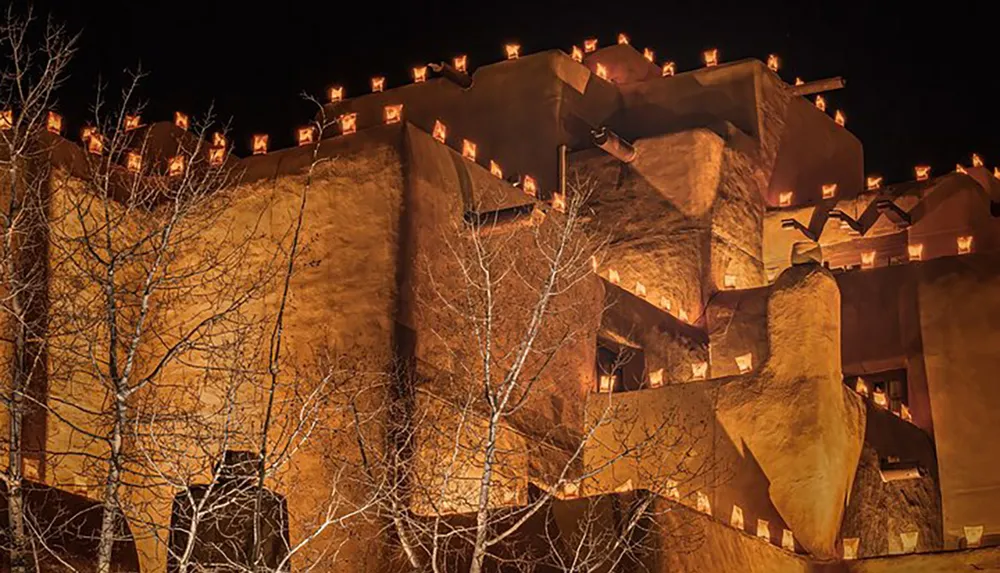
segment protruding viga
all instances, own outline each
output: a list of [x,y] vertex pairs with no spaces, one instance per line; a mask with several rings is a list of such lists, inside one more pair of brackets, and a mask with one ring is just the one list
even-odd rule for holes
[[770,484],[769,491],[772,502],[804,548],[819,559],[836,557],[835,545],[848,495],[861,452],[865,420],[860,402],[847,396],[842,380],[840,350],[840,292],[830,272],[815,264],[801,264],[786,270],[771,288],[767,311],[770,354],[757,377],[748,384],[725,385],[717,416],[730,436],[739,436],[759,463]]

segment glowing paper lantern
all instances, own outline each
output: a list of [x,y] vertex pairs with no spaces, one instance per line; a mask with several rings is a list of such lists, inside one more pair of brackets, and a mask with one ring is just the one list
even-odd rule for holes
[[749,353],[735,357],[735,361],[741,374],[745,374],[751,371],[753,367],[752,353]]
[[710,501],[709,496],[699,490],[696,494],[696,507],[698,511],[704,513],[708,515],[712,515],[712,510]]
[[60,134],[62,130],[62,117],[56,112],[51,111],[47,113],[46,128],[50,133]]
[[689,322],[689,317],[687,312],[684,308],[680,308],[678,312],[678,319],[684,322]]
[[665,310],[670,311],[672,307],[672,303],[671,300],[661,295],[659,302],[659,306]]
[[770,54],[767,59],[767,65],[770,70],[774,72],[779,72],[780,62],[779,57],[775,54]]
[[956,239],[958,254],[968,254],[972,252],[973,238],[972,236],[961,236]]
[[651,388],[656,388],[662,386],[663,382],[663,368],[653,371],[649,372],[649,384]]
[[477,152],[477,145],[473,142],[463,138],[462,153],[463,157],[471,161],[475,161]]
[[805,84],[804,79],[803,81],[800,77],[796,77],[794,83],[795,86],[801,86]]
[[617,41],[619,45],[623,45],[621,44],[627,45],[630,43],[627,35],[623,33],[619,33],[617,37]]
[[297,130],[297,137],[298,145],[301,146],[312,144],[314,141],[314,134],[315,130],[311,125],[306,127],[302,127]]
[[98,155],[102,154],[104,149],[103,136],[96,133],[92,133],[85,139],[87,146],[88,152]]
[[253,155],[262,155],[267,153],[269,137],[267,134],[256,134],[253,136],[252,151]]
[[635,289],[635,294],[640,297],[646,297],[646,287],[640,282],[636,282]]
[[454,58],[453,63],[453,67],[459,72],[463,73],[467,73],[467,55],[461,55]]
[[972,157],[972,166],[975,167],[983,167],[984,164],[982,159],[978,154],[974,153],[973,153],[971,157]]
[[128,152],[126,162],[126,166],[128,170],[133,173],[137,173],[141,171],[142,162],[142,158],[140,154],[136,152]]
[[209,154],[208,154],[210,166],[219,166],[223,164],[224,160],[224,155],[225,149],[222,147],[214,147],[209,149]]
[[930,174],[931,169],[930,166],[916,166],[914,169],[915,173],[915,177],[917,181],[924,181],[928,179]]
[[644,58],[652,64],[655,60],[655,52],[649,48],[645,48],[643,52]]
[[219,132],[215,132],[212,137],[213,141],[212,145],[215,147],[225,147],[227,143],[225,136]]
[[737,280],[735,275],[731,274],[725,274],[724,277],[724,287],[730,289],[734,289],[737,285]]
[[537,184],[534,178],[529,175],[525,175],[523,179],[523,191],[527,194],[533,197],[537,197]]
[[788,551],[795,552],[795,545],[794,536],[792,531],[784,528],[782,535],[782,548]]
[[370,79],[370,83],[371,87],[371,91],[374,93],[383,92],[385,83],[385,78],[381,76],[377,76]]
[[865,397],[869,397],[869,388],[867,384],[863,378],[859,377],[856,382],[855,387],[855,391],[860,395]]
[[505,44],[505,50],[506,56],[508,60],[514,60],[519,58],[520,52],[520,45],[516,44]]
[[328,94],[330,102],[334,103],[342,101],[344,96],[344,88],[341,86],[334,86],[329,89]]
[[789,191],[787,192],[783,192],[779,193],[779,206],[784,207],[790,206],[792,202],[793,196],[793,192]]
[[673,501],[680,501],[680,494],[678,485],[676,481],[672,479],[668,479],[666,483],[666,497]]
[[573,46],[571,50],[571,56],[574,61],[578,62],[582,62],[584,57],[584,53],[582,49],[577,46]]
[[862,268],[873,268],[875,261],[876,251],[866,251],[861,253],[861,264]]
[[889,407],[889,405],[887,397],[884,391],[880,388],[876,388],[872,393],[872,399],[875,405],[884,409]]
[[867,190],[875,190],[881,188],[883,179],[881,176],[868,176],[866,179],[866,184]]
[[676,63],[672,62],[665,62],[661,69],[661,75],[664,77],[671,76],[675,75],[676,71]]
[[415,84],[416,83],[421,83],[426,81],[428,66],[422,66],[414,67],[412,71]]
[[909,260],[912,261],[919,261],[922,259],[923,245],[921,244],[910,244],[907,248]]
[[817,95],[815,99],[815,106],[821,111],[826,111],[826,102],[825,98],[821,95]]
[[447,134],[447,128],[440,120],[436,120],[432,130],[432,134],[433,138],[441,143],[445,143]]
[[386,125],[396,124],[400,122],[402,118],[403,108],[403,104],[396,104],[392,105],[388,105],[383,107],[383,120]]
[[608,72],[606,66],[601,63],[597,63],[596,68],[596,75],[602,79],[607,80],[608,78]]
[[603,393],[607,393],[612,391],[614,386],[615,376],[606,374],[601,374],[599,378],[599,391]]
[[182,155],[178,155],[170,158],[168,164],[168,176],[179,176],[183,174],[185,167],[185,157]]
[[188,130],[189,126],[189,117],[187,114],[177,111],[174,116],[174,122],[175,126],[183,130]]
[[135,129],[139,127],[141,119],[139,115],[125,115],[124,122],[124,129],[127,131]]
[[596,51],[598,45],[598,41],[595,37],[584,41],[584,49],[585,53],[590,53]]
[[357,113],[342,114],[338,119],[339,126],[342,134],[345,135],[356,133],[357,129]]
[[842,540],[843,546],[843,559],[848,560],[853,560],[858,558],[859,538],[846,538]]
[[554,192],[552,196],[552,205],[555,210],[564,214],[566,210],[566,202],[564,194],[558,192]]
[[846,117],[839,109],[835,113],[834,119],[836,124],[843,127],[846,123]]
[[826,184],[822,185],[822,195],[823,199],[828,199],[833,198],[836,194],[837,189],[838,185],[836,183],[832,184]]
[[735,528],[740,530],[744,530],[744,517],[742,509],[738,506],[734,504],[733,508],[730,521],[730,525]]
[[707,378],[708,362],[698,362],[696,363],[692,363],[692,380],[704,380]]
[[13,126],[14,120],[13,111],[8,109],[0,111],[0,129],[4,130],[11,129]]
[[915,552],[919,538],[919,532],[915,531],[910,532],[904,532],[900,534],[903,553],[910,553]]
[[981,544],[984,531],[984,526],[980,525],[975,526],[964,526],[964,534],[966,542],[966,547],[979,547]]
[[901,404],[900,413],[900,417],[905,421],[913,423],[913,419],[912,414],[909,408],[906,404]]
[[769,522],[762,519],[757,519],[757,529],[756,533],[757,537],[768,540],[770,540]]
[[611,269],[610,268],[608,276],[608,281],[612,284],[618,285],[620,282],[620,276],[617,270]]
[[503,173],[502,169],[495,161],[491,160],[490,163],[490,170],[491,174],[498,178],[503,179]]
[[712,67],[718,65],[719,62],[718,57],[718,49],[714,49],[707,50],[703,52],[703,56],[704,62],[706,67]]

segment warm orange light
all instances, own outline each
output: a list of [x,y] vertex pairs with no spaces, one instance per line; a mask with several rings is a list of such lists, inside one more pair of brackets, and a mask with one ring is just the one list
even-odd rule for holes
[[615,377],[612,375],[605,374],[601,374],[599,378],[599,392],[608,393],[612,391],[614,387]]
[[92,126],[84,126],[81,131],[81,140],[84,144],[89,143],[90,138],[96,133],[96,127]]
[[866,251],[861,253],[861,264],[862,268],[873,268],[875,261],[876,251],[872,250],[873,251]]
[[671,76],[675,75],[676,71],[676,67],[675,63],[671,61],[672,62],[665,62],[661,69],[661,75],[665,77],[667,76]]
[[663,368],[653,371],[649,372],[649,384],[651,388],[656,388],[662,386],[663,382]]
[[975,167],[983,167],[984,164],[982,159],[978,154],[974,153],[973,153],[971,157],[972,157],[972,166]]
[[956,164],[956,172],[962,174],[967,174],[967,172],[965,168],[960,164]]
[[743,530],[745,525],[743,511],[738,505],[734,505],[731,515],[730,522],[731,527],[741,530]]
[[141,119],[139,115],[125,115],[124,122],[124,129],[127,131],[135,129],[139,127]]
[[225,135],[220,132],[214,132],[212,138],[213,136],[213,143],[212,143],[214,147],[220,147],[224,148],[227,143]]
[[183,112],[175,111],[174,122],[175,126],[179,128],[184,130],[188,130],[189,126],[189,116]]
[[503,179],[503,172],[501,167],[495,161],[491,160],[490,163],[490,170],[491,174],[498,178]]
[[342,114],[338,119],[341,134],[346,135],[355,133],[357,130],[357,113]]
[[584,52],[589,53],[596,51],[598,44],[598,39],[594,38],[584,40]]
[[796,77],[795,80],[794,85],[797,86],[801,86],[805,84],[804,79],[803,81],[800,77]]
[[645,285],[637,281],[635,287],[635,294],[640,297],[645,297],[647,293]]
[[923,244],[911,244],[907,246],[908,256],[910,261],[918,261],[922,260]]
[[705,514],[710,515],[712,514],[712,510],[710,501],[709,496],[699,490],[696,495],[697,495],[696,507],[698,511]]
[[630,43],[629,39],[627,35],[623,33],[619,33],[617,37],[617,41],[619,45],[623,44],[627,45]]
[[620,284],[620,276],[617,270],[611,269],[610,268],[608,276],[608,281],[612,284],[616,285]]
[[707,378],[708,364],[707,362],[699,362],[691,364],[692,370],[692,380],[703,380]]
[[857,555],[859,546],[860,538],[846,538],[842,540],[843,548],[843,560],[852,560],[857,559]]
[[50,111],[47,116],[46,127],[49,132],[57,134],[60,134],[62,129],[62,118],[57,112]]
[[995,167],[993,171],[993,176],[996,178],[1000,179],[1000,168],[996,167]]
[[664,296],[661,296],[659,300],[659,306],[665,310],[670,311],[672,308],[672,301]]
[[95,132],[89,135],[86,139],[87,148],[90,153],[99,155],[103,153],[104,147],[103,140],[103,136]]
[[209,162],[210,166],[221,166],[224,161],[225,147],[214,147],[209,149]]
[[529,175],[525,175],[523,181],[523,189],[525,193],[533,197],[537,197],[537,184],[534,178]]
[[256,134],[253,136],[252,151],[253,155],[262,155],[267,153],[269,137],[267,134]]
[[516,44],[505,44],[505,51],[507,59],[510,60],[518,59],[520,54],[520,45]]
[[866,180],[866,184],[867,190],[876,190],[881,188],[883,180],[883,176],[872,175],[874,176],[867,176]]
[[678,319],[685,323],[689,322],[689,317],[687,312],[684,308],[680,308],[678,312],[678,316],[677,314]]
[[842,127],[846,125],[846,117],[839,109],[835,113],[834,120],[836,124]]
[[740,374],[745,374],[751,371],[753,367],[752,353],[749,353],[735,357],[735,361],[739,370]]
[[463,138],[462,151],[462,156],[471,161],[475,161],[476,157],[477,149],[477,145],[473,142]]
[[855,387],[855,391],[860,395],[865,397],[869,397],[869,388],[867,384],[863,378],[859,377],[856,382]]
[[968,254],[972,252],[973,240],[973,236],[961,236],[956,239],[957,244],[958,254]]
[[596,75],[602,79],[607,80],[608,78],[608,72],[606,66],[601,63],[596,63]]
[[383,108],[383,120],[386,125],[398,123],[402,120],[403,104],[396,104],[394,105],[388,105]]
[[185,158],[182,154],[169,158],[168,169],[168,176],[178,176],[183,174],[185,165]]
[[737,280],[735,275],[731,274],[725,274],[723,282],[724,288],[731,289],[736,288],[737,284]]
[[880,388],[875,388],[872,394],[872,399],[875,405],[882,408],[888,408],[888,400],[886,395],[884,391]]
[[385,78],[381,76],[378,76],[371,78],[370,83],[371,87],[371,91],[374,93],[382,92],[384,90],[385,82]]
[[8,109],[0,111],[0,129],[6,130],[7,129],[12,129],[14,120],[13,117],[13,111]]
[[931,170],[930,166],[917,166],[914,168],[915,172],[915,176],[917,181],[923,181],[929,179],[930,172]]
[[793,552],[795,551],[795,547],[794,536],[792,531],[784,528],[782,536],[782,541],[781,545],[783,549]]
[[458,56],[453,59],[453,67],[459,72],[463,73],[467,73],[467,55],[462,55]]
[[574,61],[578,62],[582,62],[584,57],[584,53],[582,49],[577,46],[572,46],[571,52],[571,56]]
[[780,62],[779,57],[775,54],[769,54],[767,61],[767,65],[770,70],[774,72],[778,72],[780,67]]
[[414,67],[412,71],[413,75],[414,83],[420,83],[426,81],[427,75],[428,66],[417,66],[419,67]]
[[142,158],[140,154],[136,152],[128,152],[126,162],[126,166],[129,171],[133,173],[137,173],[141,171],[142,163]]
[[826,102],[825,98],[821,95],[817,95],[815,99],[815,106],[821,111],[826,111]]
[[913,420],[912,414],[909,408],[906,404],[901,404],[900,415],[901,419],[908,422],[912,422]]
[[566,202],[565,197],[562,193],[554,192],[552,196],[552,205],[555,210],[564,214],[566,210]]
[[793,196],[793,192],[789,191],[779,193],[779,206],[784,207],[790,206],[792,202]]
[[652,64],[655,60],[655,54],[653,50],[649,48],[645,48],[643,54],[644,58]]
[[302,127],[297,130],[297,135],[298,145],[301,146],[312,144],[314,140],[315,129],[311,126],[306,127]]
[[762,519],[757,519],[757,530],[756,534],[758,538],[761,538],[766,540],[770,540],[769,522]]
[[665,494],[667,498],[673,501],[680,501],[680,494],[678,484],[675,480],[669,478],[666,482],[666,490]]
[[822,185],[822,195],[823,199],[828,199],[832,198],[836,195],[837,187],[839,186],[836,183],[832,184],[826,184]]
[[703,56],[704,62],[707,67],[710,67],[718,65],[718,49],[714,49],[707,50],[703,52]]
[[447,134],[447,128],[440,120],[436,120],[433,129],[432,134],[433,138],[441,143],[445,143]]
[[334,103],[342,101],[344,96],[344,88],[341,86],[334,86],[330,88],[328,93],[330,102]]

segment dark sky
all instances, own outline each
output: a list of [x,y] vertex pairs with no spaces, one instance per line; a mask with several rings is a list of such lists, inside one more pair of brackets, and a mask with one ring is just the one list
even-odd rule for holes
[[293,1],[237,2],[134,0],[37,0],[36,11],[51,14],[83,34],[81,49],[59,105],[72,123],[82,122],[99,73],[111,83],[140,63],[150,74],[143,87],[148,119],[168,119],[176,108],[197,114],[214,102],[218,114],[231,119],[238,150],[245,153],[251,133],[270,132],[273,148],[291,145],[295,127],[309,120],[314,109],[299,96],[304,91],[320,96],[330,84],[343,83],[350,94],[365,92],[371,75],[386,74],[389,87],[408,81],[408,70],[415,64],[468,53],[470,68],[501,59],[503,43],[516,39],[526,52],[577,45],[586,37],[597,36],[603,46],[614,42],[618,31],[627,32],[636,48],[653,47],[659,60],[674,59],[681,71],[699,66],[701,50],[718,46],[723,61],[780,54],[785,80],[843,75],[848,81],[847,89],[829,94],[829,107],[845,111],[849,127],[865,144],[866,171],[886,174],[889,181],[912,177],[913,164],[930,163],[938,174],[953,169],[957,160],[968,164],[970,151],[980,152],[989,167],[1000,161],[998,98],[997,24],[984,3],[945,2],[926,7],[897,8],[898,2],[873,1],[864,3],[800,1],[787,3],[611,0],[603,2],[414,2],[398,7],[398,0],[311,3]]

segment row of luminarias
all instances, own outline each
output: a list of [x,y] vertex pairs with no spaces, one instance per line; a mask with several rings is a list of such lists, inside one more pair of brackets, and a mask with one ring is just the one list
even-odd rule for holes
[[[984,526],[980,525],[974,526],[964,526],[964,537],[967,548],[981,547],[984,531]],[[899,534],[901,553],[915,553],[919,539],[919,532],[915,531],[903,532]],[[843,559],[848,560],[853,560],[858,558],[860,546],[860,538],[843,538],[842,543]]]
[[[740,374],[749,374],[753,369],[753,353],[747,353],[735,357],[734,360]],[[691,363],[692,376],[689,380],[693,381],[707,380],[709,362],[703,361]],[[615,383],[615,376],[612,374],[601,374],[599,377],[599,382],[598,391],[604,393],[608,393],[613,391]],[[664,383],[664,369],[661,368],[654,371],[650,371],[648,375],[648,387],[655,388],[661,387]]]
[[870,388],[868,384],[862,377],[858,377],[855,383],[854,389],[856,393],[865,398],[870,398],[877,407],[888,410],[905,421],[912,423],[913,418],[909,408],[906,404],[900,404],[900,411],[891,410],[888,397],[884,390],[880,387]]

